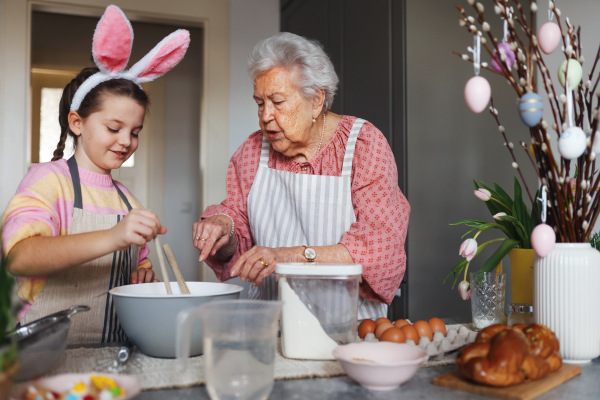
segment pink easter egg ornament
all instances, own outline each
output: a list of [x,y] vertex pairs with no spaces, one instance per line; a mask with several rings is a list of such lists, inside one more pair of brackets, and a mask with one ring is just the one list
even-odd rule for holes
[[551,22],[547,22],[539,29],[537,37],[540,49],[546,54],[551,54],[558,46],[561,40],[561,33],[560,29],[556,23]]
[[484,78],[480,76],[473,76],[467,83],[464,90],[464,94],[465,100],[470,110],[476,113],[481,113],[488,106],[491,96],[491,87],[488,81]]
[[543,258],[547,256],[552,250],[556,242],[556,235],[552,227],[546,224],[542,223],[535,227],[531,235],[531,243],[534,250],[538,257]]
[[[510,44],[506,43],[498,43],[498,50],[502,56],[503,53],[506,57],[506,65],[510,71],[516,60],[516,55],[512,50]],[[502,73],[503,71],[500,63],[504,63],[498,55],[498,52],[494,49],[493,56],[491,62],[492,67],[496,72]]]

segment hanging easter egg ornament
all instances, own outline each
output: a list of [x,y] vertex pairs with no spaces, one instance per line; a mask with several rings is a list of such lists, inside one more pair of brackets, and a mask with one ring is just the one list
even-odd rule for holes
[[[512,67],[516,61],[516,56],[508,43],[498,43],[498,51],[500,52],[500,56],[498,56],[498,52],[494,49],[493,56],[491,62],[492,67],[496,72],[502,73],[503,71],[500,63],[505,63],[509,71],[510,71]],[[501,60],[503,54],[505,58],[505,62]]]
[[568,160],[574,160],[581,156],[585,151],[587,147],[587,137],[585,133],[581,128],[574,126],[573,107],[573,96],[570,84],[568,82],[566,86],[567,108],[567,119],[569,128],[563,132],[558,142],[558,148],[562,157]]
[[587,138],[583,130],[578,127],[572,127],[563,132],[558,142],[558,148],[562,157],[568,160],[573,160],[579,158],[585,151],[587,147]]
[[491,87],[488,81],[484,78],[480,76],[475,76],[470,78],[465,87],[464,94],[467,105],[474,113],[480,113],[486,109],[489,103],[491,96]]
[[554,247],[556,240],[556,236],[554,230],[548,225],[543,223],[536,226],[533,230],[531,236],[531,243],[534,250],[538,257],[543,258],[547,256],[551,252]]
[[544,106],[542,98],[536,92],[530,92],[525,94],[520,98],[518,106],[519,114],[522,120],[526,125],[530,127],[534,127],[540,122],[543,115],[543,110]]
[[[502,64],[505,64],[509,72],[516,61],[516,56],[509,43],[507,43],[508,41],[509,32],[507,19],[505,17],[504,22],[504,34],[502,43],[498,44],[497,49],[493,53],[491,63],[493,69],[498,72],[503,73]],[[508,19],[512,16],[512,8],[507,7],[506,10]]]
[[556,235],[552,227],[546,224],[547,212],[547,197],[546,186],[542,186],[541,193],[543,198],[538,198],[542,203],[541,223],[534,228],[531,234],[531,245],[538,257],[543,258],[547,256],[553,249],[556,242]]
[[583,74],[582,66],[577,60],[573,59],[569,59],[564,61],[559,68],[558,73],[558,79],[560,84],[565,88],[565,74],[567,74],[569,83],[572,88],[576,88],[581,81]]
[[481,39],[479,35],[474,35],[474,48],[468,47],[468,51],[473,52],[474,68],[475,76],[470,79],[465,86],[464,93],[465,100],[469,108],[475,113],[480,113],[487,108],[491,97],[491,87],[488,81],[479,75],[480,69],[480,47]]
[[557,48],[560,43],[561,39],[561,32],[559,26],[551,21],[553,20],[554,16],[554,5],[552,0],[549,0],[548,15],[548,19],[549,21],[542,25],[538,32],[537,38],[540,49],[546,54],[551,54]]
[[539,29],[537,37],[540,49],[546,54],[550,54],[553,53],[560,43],[561,39],[561,33],[560,29],[556,23],[551,22],[547,22]]

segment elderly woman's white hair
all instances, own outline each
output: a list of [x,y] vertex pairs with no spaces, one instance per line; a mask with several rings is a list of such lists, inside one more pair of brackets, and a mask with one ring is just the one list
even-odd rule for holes
[[320,43],[288,32],[283,32],[275,35],[258,43],[249,55],[248,64],[248,72],[253,83],[254,83],[258,75],[276,67],[284,67],[291,70],[297,68],[299,74],[296,83],[306,98],[313,98],[322,89],[325,93],[324,111],[330,110],[333,101],[339,80],[331,60],[324,51]]

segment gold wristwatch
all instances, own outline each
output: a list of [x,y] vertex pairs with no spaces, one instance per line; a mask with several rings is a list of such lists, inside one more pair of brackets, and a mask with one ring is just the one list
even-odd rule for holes
[[304,248],[303,254],[309,263],[310,262],[314,262],[315,259],[317,255],[314,249],[308,246],[304,245],[305,249]]

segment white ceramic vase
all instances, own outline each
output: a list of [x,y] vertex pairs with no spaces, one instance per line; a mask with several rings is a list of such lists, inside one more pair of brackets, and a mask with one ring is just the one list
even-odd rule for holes
[[600,355],[600,253],[588,243],[557,243],[551,253],[546,258],[540,258],[536,255],[534,261],[534,319],[536,323],[544,324],[556,334],[560,344],[560,354],[564,362],[571,363],[584,363],[589,362]]

